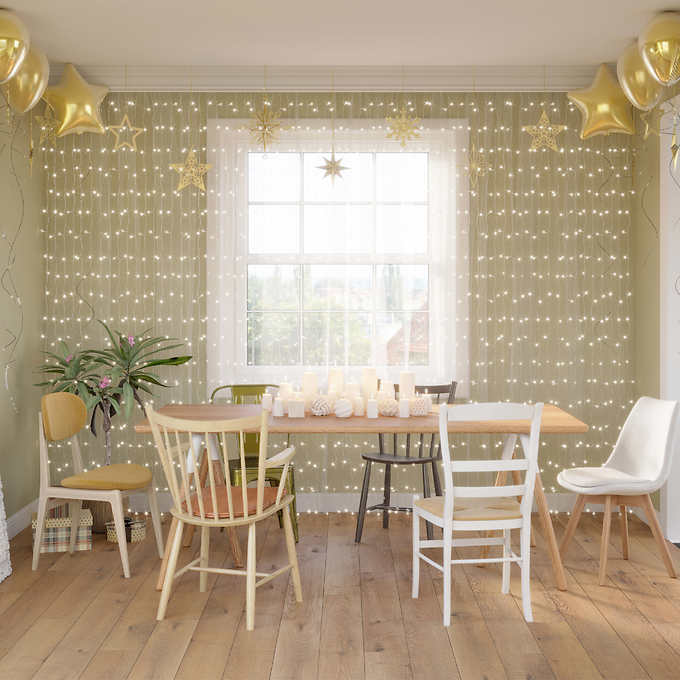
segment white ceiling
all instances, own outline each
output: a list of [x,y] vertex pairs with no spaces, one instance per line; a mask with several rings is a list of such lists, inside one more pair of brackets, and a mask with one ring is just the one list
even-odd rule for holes
[[[663,5],[653,0],[389,0],[115,0],[4,0],[24,19],[35,43],[45,51],[52,62],[74,62],[86,73],[109,78],[103,83],[121,89],[122,65],[134,76],[171,78],[172,69],[186,74],[186,67],[222,67],[271,65],[273,74],[277,67],[300,66],[298,74],[323,67],[393,67],[383,71],[395,77],[403,64],[412,78],[435,66],[455,66],[459,80],[465,72],[469,81],[475,70],[467,67],[495,67],[478,70],[482,81],[485,73],[532,73],[534,81],[546,66],[547,73],[567,73],[592,75],[596,63],[613,61]],[[261,68],[246,71],[256,74],[261,85]],[[339,73],[357,73],[357,69],[339,69]],[[290,68],[279,68],[279,73],[293,73]]]

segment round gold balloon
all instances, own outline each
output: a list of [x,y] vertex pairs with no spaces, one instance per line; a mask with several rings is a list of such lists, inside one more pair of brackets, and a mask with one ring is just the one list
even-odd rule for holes
[[670,12],[664,12],[653,19],[638,38],[638,46],[642,59],[653,78],[662,85],[669,86],[675,84],[680,78],[680,13]]
[[580,110],[583,116],[581,134],[581,139],[585,139],[591,136],[613,132],[632,134],[636,133],[631,106],[623,91],[605,64],[601,64],[592,85],[588,88],[567,93],[569,98]]
[[57,136],[61,137],[67,134],[89,132],[104,134],[105,130],[101,117],[100,108],[101,103],[108,92],[108,88],[88,84],[72,64],[66,64],[59,84],[47,88],[43,97],[53,111],[58,122]]
[[14,76],[24,59],[29,49],[30,41],[28,32],[24,25],[16,15],[9,11],[0,9],[0,84],[5,83]]
[[13,78],[5,85],[5,92],[8,103],[18,113],[22,114],[32,109],[40,100],[48,84],[49,72],[49,63],[47,57],[35,47],[31,47],[23,62]]
[[663,93],[663,86],[651,77],[650,73],[643,61],[639,52],[637,44],[631,44],[622,54],[617,63],[617,76],[622,89],[629,101],[637,108],[644,111],[652,110],[660,100]]

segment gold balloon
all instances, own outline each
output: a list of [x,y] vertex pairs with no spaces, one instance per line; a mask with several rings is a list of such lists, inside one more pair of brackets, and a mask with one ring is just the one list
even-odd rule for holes
[[667,86],[675,84],[680,78],[680,13],[664,12],[653,19],[638,38],[638,46],[642,59],[653,78],[661,84]]
[[8,103],[18,113],[22,114],[32,109],[40,100],[48,84],[49,72],[49,63],[47,57],[35,47],[31,47],[22,64],[14,76],[5,86],[5,92]]
[[637,44],[631,44],[622,54],[617,63],[617,76],[622,89],[629,101],[637,108],[644,111],[649,111],[657,105],[663,93],[663,86],[651,77],[650,73],[643,61],[639,52]]
[[581,111],[583,118],[580,136],[582,140],[594,135],[603,134],[614,132],[629,134],[634,134],[635,129],[631,106],[623,91],[605,64],[601,64],[592,85],[588,88],[567,93],[569,98]]
[[14,76],[24,59],[29,49],[30,41],[28,32],[24,25],[18,17],[9,11],[0,9],[0,84],[5,83]]
[[59,85],[48,87],[43,97],[54,112],[55,116],[59,123],[56,133],[58,137],[73,133],[93,132],[104,135],[105,131],[99,108],[102,101],[108,92],[108,88],[88,84],[72,64],[66,64]]

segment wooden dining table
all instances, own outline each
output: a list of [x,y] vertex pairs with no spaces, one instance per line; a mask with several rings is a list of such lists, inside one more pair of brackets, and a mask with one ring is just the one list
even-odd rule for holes
[[[285,434],[291,436],[307,434],[370,434],[387,433],[392,434],[435,433],[439,432],[439,417],[434,411],[428,415],[407,418],[389,417],[368,418],[364,416],[354,416],[347,418],[339,418],[334,415],[319,417],[308,414],[301,418],[277,417],[269,416],[269,434]],[[262,410],[260,405],[210,404],[170,404],[157,409],[161,413],[168,416],[199,421],[210,421],[245,417],[259,414]],[[504,451],[512,455],[518,438],[523,445],[530,428],[529,421],[515,421],[497,420],[484,422],[472,421],[468,422],[450,421],[448,427],[449,434],[492,434],[505,435]],[[540,520],[549,550],[557,588],[565,591],[567,587],[565,573],[558,547],[547,501],[539,472],[536,479],[534,495]],[[581,434],[588,431],[588,425],[562,409],[552,404],[545,404],[542,417],[541,436],[555,434]],[[151,434],[151,427],[146,419],[135,425],[135,431],[140,434]],[[504,480],[499,476],[496,481],[500,485]],[[158,583],[162,583],[162,572]]]

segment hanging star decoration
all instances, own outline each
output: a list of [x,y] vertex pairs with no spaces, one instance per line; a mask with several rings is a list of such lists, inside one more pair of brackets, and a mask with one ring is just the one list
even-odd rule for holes
[[176,191],[180,192],[187,187],[192,185],[198,188],[201,192],[205,192],[204,176],[212,166],[211,164],[201,164],[197,162],[195,153],[192,149],[187,155],[184,163],[176,164],[171,164],[170,168],[178,172],[180,176]]
[[266,152],[268,146],[272,144],[276,140],[281,129],[280,112],[272,110],[269,104],[264,103],[261,109],[252,114],[253,122],[249,129],[256,143],[262,146],[264,152]]
[[406,106],[402,106],[399,111],[399,115],[394,117],[387,117],[386,122],[390,131],[386,136],[388,138],[399,140],[402,147],[406,146],[407,142],[420,136],[420,134],[417,130],[420,119],[414,116],[409,115]]
[[342,165],[342,158],[336,159],[334,148],[332,151],[330,158],[324,157],[324,165],[318,166],[316,167],[325,172],[324,179],[327,177],[331,177],[332,184],[336,178],[342,178],[342,172],[350,169],[347,167]]
[[42,116],[36,115],[35,118],[40,127],[40,132],[39,145],[42,145],[46,141],[53,144],[56,143],[56,132],[60,122],[55,118],[51,108],[46,104],[44,113]]
[[127,147],[133,151],[137,151],[137,145],[136,138],[144,132],[144,128],[133,126],[130,121],[127,112],[119,125],[110,125],[108,128],[116,138],[113,151]]
[[644,124],[643,139],[646,140],[652,135],[660,136],[662,119],[665,112],[659,105],[652,110],[641,113],[640,117]]
[[487,160],[484,154],[478,151],[475,144],[473,144],[469,155],[468,173],[471,187],[477,187],[479,178],[487,175],[489,171],[493,169],[491,165]]
[[530,150],[537,150],[541,148],[546,147],[556,152],[559,151],[556,136],[568,128],[566,125],[560,125],[551,123],[547,113],[544,108],[537,124],[533,125],[526,125],[522,127],[522,131],[527,132],[532,138],[532,142]]

